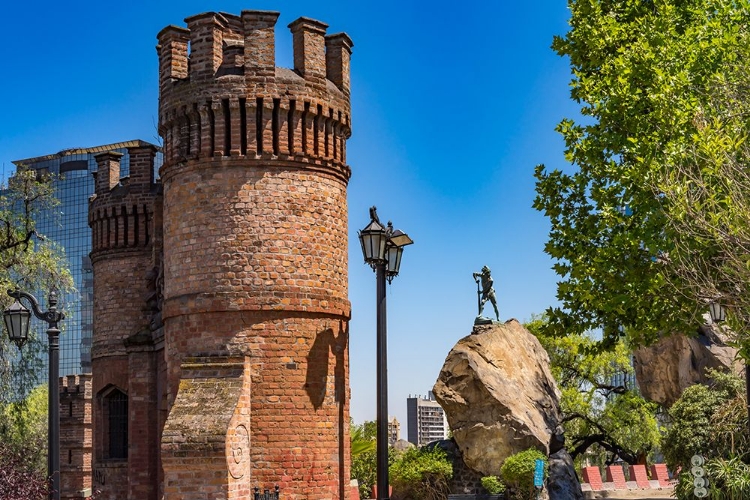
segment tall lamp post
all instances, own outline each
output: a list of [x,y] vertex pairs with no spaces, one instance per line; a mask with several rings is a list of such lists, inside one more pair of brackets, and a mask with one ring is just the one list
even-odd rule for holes
[[371,222],[358,233],[365,262],[371,266],[376,273],[377,307],[377,409],[376,453],[377,457],[377,500],[387,500],[389,496],[388,463],[388,398],[387,375],[387,334],[386,311],[386,279],[390,282],[398,275],[404,247],[413,243],[408,235],[399,230],[394,230],[390,221],[385,228],[380,222],[374,206],[370,210]]
[[[712,321],[717,324],[726,320],[727,313],[726,308],[722,306],[718,301],[714,301],[709,304],[709,310]],[[748,416],[748,430],[750,433],[750,360],[745,359],[745,371],[746,393],[746,401]]]
[[[30,322],[31,312],[38,318],[48,323],[47,333],[49,358],[48,383],[48,474],[50,481],[49,500],[60,500],[60,458],[59,439],[60,433],[59,420],[59,392],[58,388],[59,366],[59,339],[60,331],[58,327],[58,322],[64,319],[64,314],[57,310],[57,293],[53,290],[49,292],[48,300],[49,310],[41,311],[35,297],[28,293],[16,290],[9,290],[7,294],[16,299],[14,303],[3,312],[4,320],[9,337],[20,349],[27,341]],[[20,299],[27,299],[31,305],[32,311],[23,306]]]

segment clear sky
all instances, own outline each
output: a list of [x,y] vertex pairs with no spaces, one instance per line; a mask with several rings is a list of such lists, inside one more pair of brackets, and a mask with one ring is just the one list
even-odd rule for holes
[[348,189],[350,240],[349,290],[353,313],[350,329],[352,416],[356,422],[375,419],[375,274],[363,262],[356,232],[369,222],[368,207],[377,205],[380,218],[407,232],[416,242],[405,251],[400,275],[388,289],[389,409],[402,422],[402,437],[406,437],[406,396],[427,393],[434,384],[447,354],[459,339],[470,333],[477,310],[476,286],[470,274],[487,264],[492,270],[502,321],[512,317],[523,320],[555,303],[555,276],[543,248],[549,228],[546,218],[532,209],[535,164],[564,167],[562,139],[553,129],[563,116],[574,116],[577,108],[568,97],[569,64],[550,50],[553,35],[566,33],[569,12],[565,1],[505,2],[494,0],[441,1],[270,1],[266,0],[210,2],[197,0],[104,2],[79,1],[9,1],[3,8],[4,25],[0,37],[0,165],[8,174],[14,168],[10,161],[59,151],[135,139],[157,142],[157,77],[156,34],[169,23],[184,26],[183,18],[205,11],[216,10],[239,14],[242,9],[280,10],[276,33],[278,66],[292,67],[291,36],[286,26],[301,15],[329,23],[329,33],[346,31],[354,41],[351,69],[353,134],[348,143],[348,160],[353,173]]

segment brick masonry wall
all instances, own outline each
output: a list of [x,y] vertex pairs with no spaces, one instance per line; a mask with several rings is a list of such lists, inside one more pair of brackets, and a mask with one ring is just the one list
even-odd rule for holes
[[[93,465],[93,486],[100,500],[118,500],[125,499],[156,500],[159,491],[158,476],[158,435],[156,383],[156,358],[160,353],[154,346],[150,324],[153,312],[145,300],[150,293],[147,275],[154,267],[154,206],[159,194],[159,184],[155,182],[153,172],[155,149],[151,147],[130,148],[130,176],[119,181],[119,154],[105,153],[97,156],[98,167],[96,191],[89,204],[89,223],[92,229],[92,262],[94,274],[94,332],[92,346],[94,450]],[[104,396],[115,387],[128,396],[128,459],[112,459],[108,453],[109,433]]]
[[87,498],[91,496],[92,490],[92,454],[93,450],[92,421],[92,387],[90,374],[60,377],[60,470],[61,486],[60,499],[65,500]]
[[[323,23],[306,19],[293,23],[296,71],[274,67],[274,13],[244,10],[241,16],[207,13],[186,19],[188,29],[168,27],[159,34],[160,80],[159,130],[164,140],[165,161],[160,174],[164,185],[163,224],[165,275],[164,311],[168,401],[172,404],[162,440],[165,499],[198,499],[209,484],[212,498],[245,498],[249,487],[271,488],[278,483],[285,499],[349,499],[348,273],[346,188],[350,174],[344,144],[350,133],[348,71],[351,42],[345,34],[329,40]],[[206,448],[206,437],[188,422],[203,422],[214,411],[225,442]],[[234,406],[218,410],[206,407],[208,385],[223,393]],[[232,376],[222,360],[230,356],[246,360],[242,374]],[[203,365],[223,367],[196,377],[195,358]],[[247,452],[249,474],[235,471]],[[186,60],[188,42],[191,50],[189,67]]]

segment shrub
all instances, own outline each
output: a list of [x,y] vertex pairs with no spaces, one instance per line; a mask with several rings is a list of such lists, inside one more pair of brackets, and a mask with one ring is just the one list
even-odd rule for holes
[[484,489],[488,492],[493,495],[504,493],[506,488],[505,484],[496,476],[486,476],[481,478],[481,483]]
[[501,476],[503,481],[515,491],[515,498],[534,498],[534,489],[533,478],[537,459],[542,459],[545,463],[545,474],[546,476],[547,458],[543,453],[536,449],[532,448],[515,454],[506,459],[501,468]]
[[[352,456],[351,467],[351,478],[358,480],[358,487],[361,499],[366,499],[371,497],[372,487],[376,484],[377,461],[377,455],[376,450],[367,450]],[[388,447],[388,457],[389,467],[396,461],[397,453],[393,448]]]
[[444,499],[449,491],[448,481],[452,478],[453,473],[452,466],[442,449],[436,447],[430,450],[412,448],[403,453],[389,469],[390,481],[394,491],[394,497],[412,500],[433,500]]

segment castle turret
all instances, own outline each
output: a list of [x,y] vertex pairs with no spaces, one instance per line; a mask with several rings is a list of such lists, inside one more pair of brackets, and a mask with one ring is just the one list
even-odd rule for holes
[[278,12],[243,11],[240,16],[210,12],[186,18],[187,28],[169,26],[159,33],[160,88],[159,131],[164,140],[164,163],[160,172],[164,190],[164,318],[169,414],[161,440],[166,499],[248,498],[253,487],[270,488],[278,484],[284,498],[344,499],[349,497],[348,270],[346,189],[350,175],[345,146],[350,133],[349,64],[352,42],[346,34],[326,36],[327,24],[303,17],[290,24],[294,49],[294,69],[275,67],[275,28]]
[[[127,153],[105,152],[96,156],[95,193],[89,204],[89,224],[92,229],[92,249],[91,256],[94,278],[94,331],[92,343],[92,389],[94,398],[93,487],[101,492],[96,497],[105,500],[132,498],[156,500],[159,495],[158,439],[163,421],[158,420],[157,381],[157,358],[163,358],[158,333],[151,327],[155,308],[149,308],[146,297],[149,293],[148,273],[154,268],[154,235],[161,231],[154,223],[161,187],[154,177],[156,147],[146,143],[127,148]],[[129,176],[120,176],[124,168],[129,168]]]

